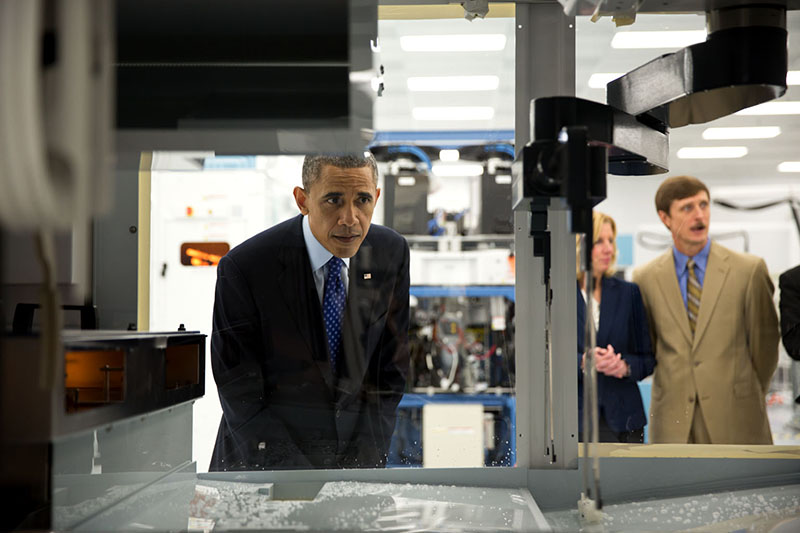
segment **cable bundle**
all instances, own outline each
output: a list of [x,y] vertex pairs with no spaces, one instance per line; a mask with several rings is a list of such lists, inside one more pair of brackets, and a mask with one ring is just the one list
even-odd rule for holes
[[44,10],[42,0],[2,0],[0,6],[0,225],[13,229],[70,228],[74,222],[85,220],[107,203],[108,189],[102,185],[108,179],[112,132],[111,58],[112,30],[111,3],[103,0],[61,0],[54,3],[54,47],[51,64],[43,65]]

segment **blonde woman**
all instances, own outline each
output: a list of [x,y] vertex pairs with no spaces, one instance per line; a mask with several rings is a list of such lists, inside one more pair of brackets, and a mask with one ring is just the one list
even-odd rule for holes
[[[616,244],[616,224],[610,216],[594,211],[593,218],[592,273],[593,277],[593,320],[595,325],[597,346],[595,353],[595,364],[598,374],[598,393],[600,442],[643,442],[644,428],[647,420],[637,382],[653,373],[655,365],[646,315],[640,291],[637,285],[611,276],[614,271],[617,251]],[[578,283],[578,353],[579,375],[579,426],[582,425],[582,367],[585,359],[584,340],[586,293],[586,279],[578,264],[576,271]]]

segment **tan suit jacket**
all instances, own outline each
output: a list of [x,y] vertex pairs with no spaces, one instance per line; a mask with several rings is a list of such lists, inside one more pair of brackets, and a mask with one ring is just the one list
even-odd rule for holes
[[672,249],[634,272],[634,280],[640,287],[648,317],[656,359],[650,413],[650,439],[656,443],[687,443],[695,410],[694,402],[698,399],[712,443],[771,444],[772,438],[766,414],[765,395],[778,360],[779,327],[773,298],[774,287],[763,259],[751,255],[738,253],[712,242],[706,268],[696,329],[693,338],[678,282]]

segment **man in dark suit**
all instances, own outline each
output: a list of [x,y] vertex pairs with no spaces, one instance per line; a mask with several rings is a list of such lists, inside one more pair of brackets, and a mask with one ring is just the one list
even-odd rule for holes
[[779,279],[780,297],[779,301],[781,333],[784,346],[788,354],[792,359],[800,361],[800,265],[781,273]]
[[794,360],[791,364],[792,395],[795,399],[795,414],[791,423],[796,427],[800,429],[800,410],[798,406],[800,402],[800,264],[781,274],[779,278],[780,297],[779,304],[781,333],[783,344],[789,356]]
[[370,156],[306,156],[303,167],[303,186],[292,191],[301,215],[270,228],[234,248],[219,262],[211,348],[212,367],[223,411],[210,470],[233,470],[383,467],[394,426],[396,409],[404,390],[409,357],[407,339],[409,315],[409,248],[404,238],[389,228],[369,224],[379,195],[376,161]]

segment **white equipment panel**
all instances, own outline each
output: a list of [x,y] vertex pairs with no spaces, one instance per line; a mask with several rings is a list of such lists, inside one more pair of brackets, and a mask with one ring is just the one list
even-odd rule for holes
[[484,419],[483,404],[424,404],[422,412],[423,466],[427,468],[466,467],[482,467],[484,463],[484,438],[483,431]]

